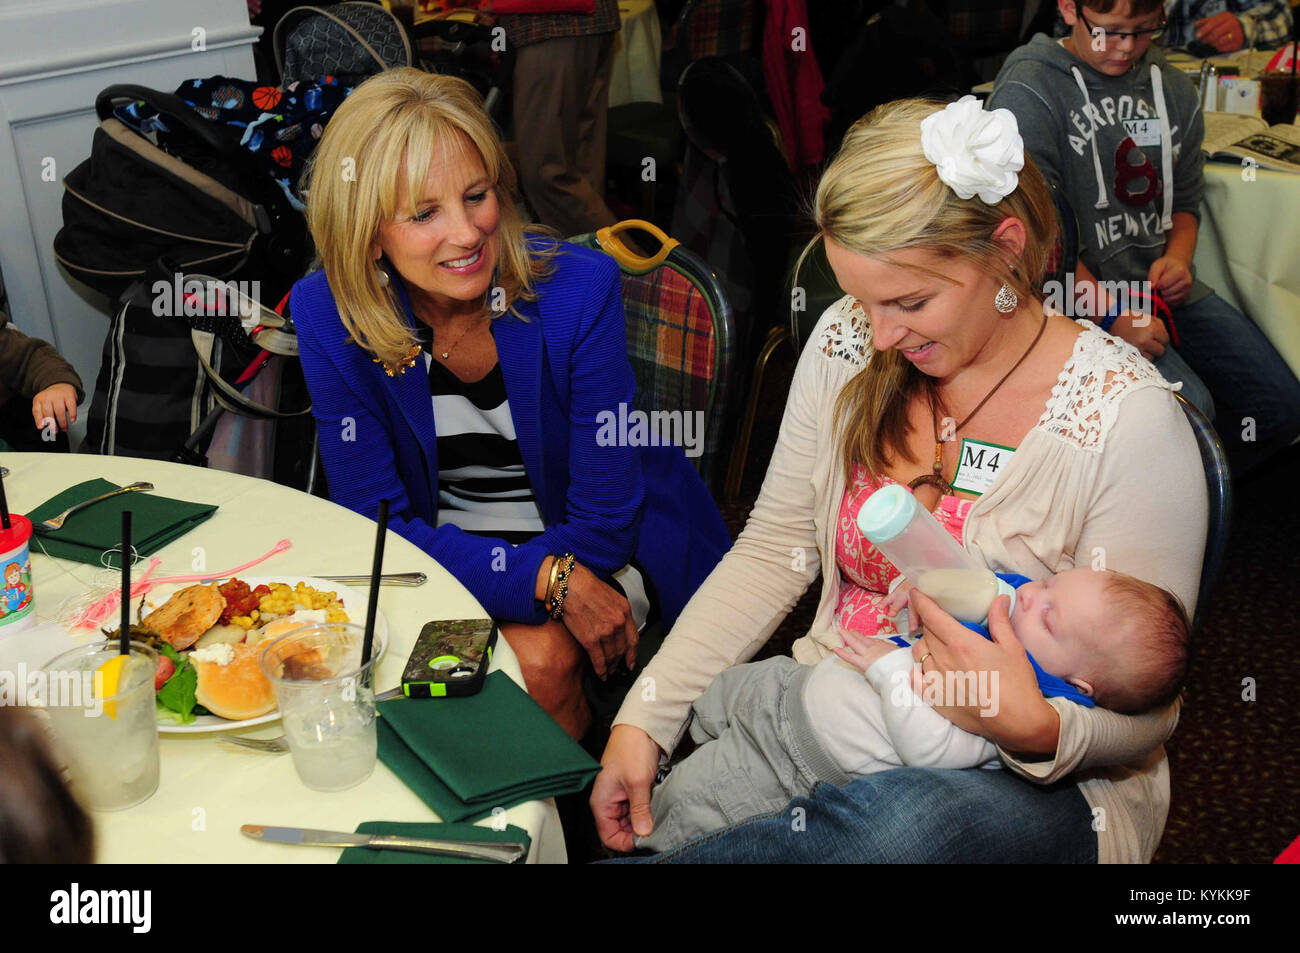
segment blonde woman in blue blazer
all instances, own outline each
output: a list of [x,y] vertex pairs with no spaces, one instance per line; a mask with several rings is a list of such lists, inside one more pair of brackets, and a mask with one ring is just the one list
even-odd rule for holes
[[636,447],[609,440],[608,420],[633,404],[634,382],[627,358],[618,269],[607,257],[525,229],[513,204],[514,174],[472,87],[458,79],[403,68],[378,75],[359,86],[332,118],[307,172],[308,220],[322,267],[296,284],[290,302],[332,500],[374,519],[381,499],[390,499],[393,529],[433,556],[460,580],[497,621],[520,660],[529,693],[576,738],[587,732],[592,716],[581,683],[588,670],[600,677],[638,664],[638,628],[657,613],[667,627],[731,543],[708,491],[678,446]]

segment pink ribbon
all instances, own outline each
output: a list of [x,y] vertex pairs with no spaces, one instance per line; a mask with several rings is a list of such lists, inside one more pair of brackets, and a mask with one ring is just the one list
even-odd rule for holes
[[[156,558],[152,558],[148,568],[132,586],[130,592],[131,598],[148,593],[158,585],[191,582],[197,582],[230,577],[292,547],[291,539],[283,539],[263,555],[224,572],[220,572],[166,577],[154,580],[148,578],[161,562]],[[97,628],[119,609],[121,594],[120,589],[115,589],[94,603],[72,621],[73,628]]]

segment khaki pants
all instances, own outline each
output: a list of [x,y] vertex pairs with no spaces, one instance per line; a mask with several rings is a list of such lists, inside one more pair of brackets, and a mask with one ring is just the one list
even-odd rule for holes
[[603,200],[609,78],[616,33],[589,36],[557,38],[526,46],[518,51],[515,69],[513,114],[520,184],[540,222],[555,228],[566,237],[596,230],[617,220]]

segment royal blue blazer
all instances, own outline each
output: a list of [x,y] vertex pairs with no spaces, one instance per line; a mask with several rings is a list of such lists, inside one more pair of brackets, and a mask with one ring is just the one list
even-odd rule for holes
[[[492,328],[520,450],[546,531],[516,547],[503,540],[471,535],[453,525],[437,526],[437,437],[428,380],[420,364],[392,378],[347,336],[323,270],[302,278],[291,291],[290,312],[297,329],[301,364],[311,396],[331,500],[375,520],[381,498],[390,499],[390,528],[420,547],[453,574],[495,619],[538,624],[546,615],[533,593],[540,565],[548,554],[575,553],[579,561],[604,579],[635,558],[651,578],[668,627],[732,543],[708,490],[679,447],[599,446],[597,415],[633,407],[634,381],[627,357],[619,271],[612,259],[600,253],[561,242],[551,277],[538,283],[539,300],[516,304],[522,318],[508,313],[493,319]],[[406,323],[417,326],[400,281],[395,279]]]

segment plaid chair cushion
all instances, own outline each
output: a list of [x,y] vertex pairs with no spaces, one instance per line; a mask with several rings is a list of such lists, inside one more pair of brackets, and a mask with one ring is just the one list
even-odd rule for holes
[[[629,360],[637,385],[636,408],[644,411],[677,409],[704,412],[704,420],[709,421],[715,393],[724,393],[726,381],[713,379],[718,355],[712,316],[704,294],[685,276],[666,264],[645,275],[624,274],[622,278]],[[705,474],[718,449],[721,427],[713,426],[706,432],[703,458],[692,462]]]
[[636,404],[638,410],[707,409],[712,393],[714,360],[713,321],[703,295],[685,277],[667,266],[643,275],[623,274],[623,309],[627,322],[627,353],[636,381]]

